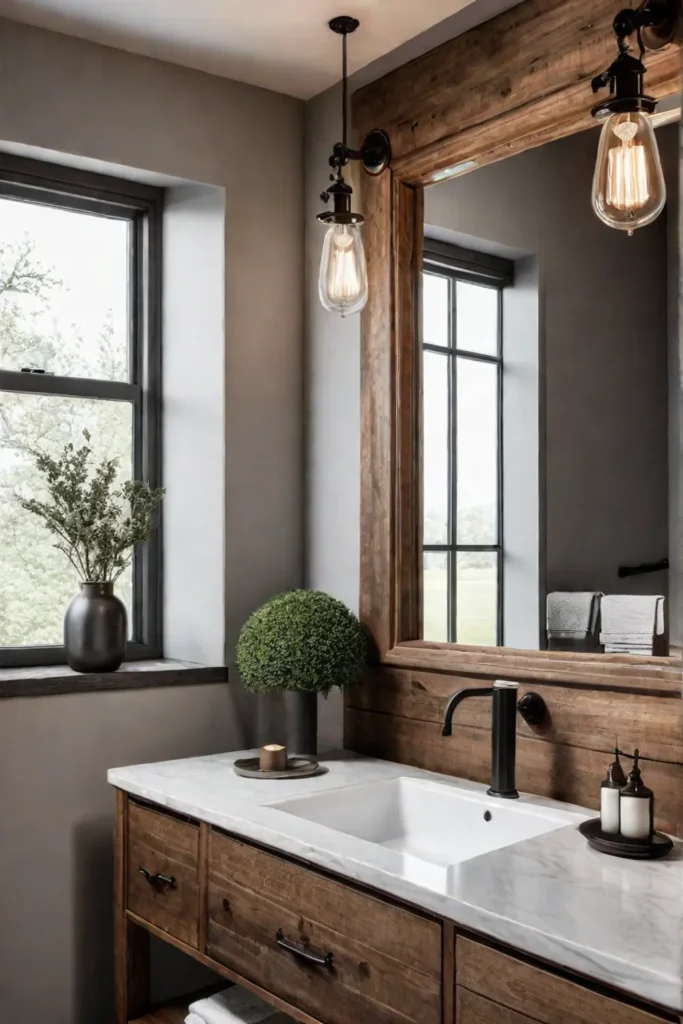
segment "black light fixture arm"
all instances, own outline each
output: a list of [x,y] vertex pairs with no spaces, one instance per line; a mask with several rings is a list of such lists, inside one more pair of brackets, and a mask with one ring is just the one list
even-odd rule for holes
[[[618,56],[610,67],[592,80],[592,90],[597,93],[600,89],[610,86],[614,95],[610,99],[593,110],[594,117],[603,117],[614,111],[641,109],[650,114],[655,108],[656,101],[643,95],[643,77],[646,71],[642,58],[646,50],[660,49],[672,40],[678,17],[677,0],[643,0],[639,7],[621,9],[614,18],[613,27],[618,46]],[[637,39],[639,53],[637,57],[631,54],[627,39],[634,35]]]
[[[669,0],[644,0],[639,7],[622,9],[615,17],[613,24],[614,31],[619,41],[620,50],[625,44],[624,39],[636,33],[642,54],[646,49],[657,48],[651,44],[649,36],[653,36],[652,43],[657,41],[661,47],[672,39],[676,21],[676,5]],[[647,34],[643,36],[644,30],[654,30]]]
[[359,27],[359,20],[353,17],[344,15],[333,18],[329,23],[329,28],[334,32],[342,36],[342,91],[343,95],[342,104],[343,108],[342,115],[342,134],[343,146],[346,147],[347,140],[348,82],[347,37]]
[[391,151],[388,136],[382,130],[373,130],[364,140],[360,149],[352,149],[348,143],[348,70],[347,37],[359,27],[359,19],[346,15],[332,18],[328,27],[335,33],[342,36],[342,140],[334,145],[329,164],[333,171],[333,179],[342,180],[342,169],[349,161],[360,160],[367,171],[372,174],[379,174],[388,166],[391,158]]
[[357,150],[350,148],[344,142],[339,142],[334,145],[332,154],[329,159],[329,163],[336,173],[351,160],[360,160],[367,172],[376,176],[389,165],[391,152],[388,136],[381,130],[375,129],[364,139],[361,148]]
[[[672,40],[676,26],[678,15],[677,0],[643,0],[639,7],[621,9],[614,18],[613,27],[618,46],[618,55],[608,69],[593,79],[591,84],[594,94],[606,87],[610,87],[610,97],[593,108],[592,113],[595,118],[600,120],[615,114],[641,111],[647,114],[653,113],[656,107],[656,100],[644,94],[644,77],[646,70],[642,58],[646,49],[659,49]],[[639,54],[632,54],[627,40],[634,34],[637,38]]]

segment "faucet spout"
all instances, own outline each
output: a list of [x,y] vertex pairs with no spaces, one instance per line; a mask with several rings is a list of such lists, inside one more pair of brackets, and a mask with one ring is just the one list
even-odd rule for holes
[[442,736],[452,736],[452,720],[455,709],[462,700],[472,696],[492,696],[491,739],[491,784],[488,795],[510,799],[519,797],[515,784],[516,716],[518,708],[528,725],[539,725],[546,715],[546,708],[542,698],[537,694],[529,693],[517,704],[518,683],[501,680],[497,680],[492,687],[462,689],[454,693],[448,700],[445,711],[442,730]]
[[463,700],[469,697],[480,696],[491,696],[494,692],[494,687],[474,688],[465,688],[458,691],[451,695],[446,706],[442,730],[442,736],[448,736],[452,735],[452,720],[455,709]]

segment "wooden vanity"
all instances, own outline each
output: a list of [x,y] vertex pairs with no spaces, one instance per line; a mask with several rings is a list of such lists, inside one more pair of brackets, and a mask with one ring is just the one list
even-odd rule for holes
[[174,946],[224,977],[248,988],[304,1024],[524,1024],[532,1021],[548,1024],[654,1024],[658,1021],[679,1021],[676,1015],[627,1000],[620,994],[463,933],[446,921],[194,820],[145,804],[117,789],[116,884],[115,921],[116,1024],[182,1024],[188,1002],[151,1011],[149,1007],[149,933]]

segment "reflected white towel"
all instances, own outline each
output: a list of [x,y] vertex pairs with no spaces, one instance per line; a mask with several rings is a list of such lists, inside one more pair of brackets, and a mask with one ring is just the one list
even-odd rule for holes
[[604,654],[610,654],[635,655],[652,656],[654,652],[654,643],[648,645],[630,646],[614,646],[607,644],[604,645]]
[[184,1024],[260,1024],[267,1021],[271,1024],[277,1019],[279,1024],[290,1019],[275,1010],[256,995],[237,985],[207,998],[196,1001],[189,1006],[189,1014]]
[[663,595],[607,595],[602,598],[601,638],[605,637],[604,642],[609,642],[613,636],[621,641],[625,638],[660,635],[664,634],[664,605],[665,599]]
[[631,646],[635,644],[643,644],[645,645],[653,643],[653,634],[630,633],[601,633],[601,636],[605,636],[610,644],[627,644]]
[[596,630],[600,605],[601,592],[550,592],[547,597],[547,632],[550,637],[565,639],[577,639],[593,634]]

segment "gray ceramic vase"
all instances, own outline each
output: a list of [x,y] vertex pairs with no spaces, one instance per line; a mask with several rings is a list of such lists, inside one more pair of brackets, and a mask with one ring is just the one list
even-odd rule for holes
[[80,593],[74,597],[66,612],[64,622],[64,644],[68,665],[74,670],[80,672],[112,672],[119,668],[126,654],[127,618],[125,606],[114,593],[114,585],[110,582],[82,582],[80,586]]

